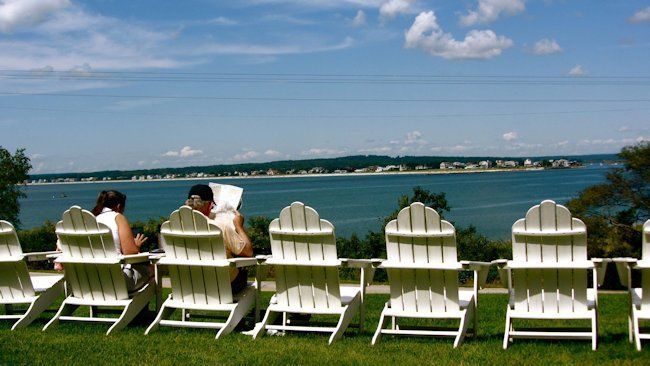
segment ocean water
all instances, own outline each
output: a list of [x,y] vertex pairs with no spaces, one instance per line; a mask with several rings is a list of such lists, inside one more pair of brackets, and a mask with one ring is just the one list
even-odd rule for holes
[[261,215],[276,218],[282,208],[297,200],[315,208],[323,218],[333,223],[339,236],[349,236],[353,233],[364,235],[368,230],[380,230],[382,219],[396,209],[398,196],[411,193],[413,187],[420,186],[434,192],[445,192],[451,209],[444,217],[460,227],[473,224],[479,232],[491,238],[509,238],[512,223],[525,215],[527,209],[545,199],[552,199],[559,203],[566,202],[586,187],[603,182],[609,166],[591,166],[577,169],[512,172],[492,172],[476,174],[386,175],[351,175],[331,177],[304,177],[261,179],[240,179],[189,181],[116,182],[84,184],[60,184],[29,186],[23,188],[28,197],[21,200],[21,221],[24,228],[34,227],[42,224],[45,220],[58,221],[64,211],[73,204],[91,210],[99,191],[109,189],[119,190],[127,195],[126,214],[130,221],[140,220],[168,215],[182,204],[191,185],[212,181],[244,187],[243,205],[241,211],[246,217]]

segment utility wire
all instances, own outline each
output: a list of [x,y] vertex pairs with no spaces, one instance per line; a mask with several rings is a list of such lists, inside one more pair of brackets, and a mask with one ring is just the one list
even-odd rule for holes
[[575,114],[590,113],[622,112],[645,111],[650,110],[650,108],[628,108],[584,110],[553,111],[531,112],[489,113],[464,113],[424,114],[412,115],[406,114],[384,115],[235,115],[203,114],[192,113],[184,114],[154,113],[156,112],[135,112],[100,110],[90,110],[61,108],[39,107],[26,107],[0,106],[0,110],[42,111],[47,112],[79,113],[102,114],[135,115],[184,118],[185,117],[201,117],[222,118],[243,119],[247,118],[262,119],[266,118],[271,119],[382,119],[405,119],[428,118],[478,117],[487,117],[545,115]]
[[296,102],[300,101],[315,102],[372,102],[417,103],[421,102],[430,103],[646,103],[650,102],[650,98],[613,98],[609,99],[601,98],[564,98],[520,99],[510,98],[497,99],[467,98],[459,98],[455,99],[447,98],[352,98],[331,97],[329,98],[321,97],[254,97],[228,96],[152,95],[108,94],[55,93],[7,92],[0,92],[0,95],[13,96],[43,96],[97,98],[123,98],[146,99],[175,100],[212,100],[235,101],[283,101]]

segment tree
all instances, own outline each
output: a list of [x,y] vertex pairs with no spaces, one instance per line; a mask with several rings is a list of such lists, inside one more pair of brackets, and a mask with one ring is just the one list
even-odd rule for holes
[[19,228],[20,222],[18,217],[20,209],[19,198],[27,197],[18,185],[22,183],[28,179],[28,173],[31,168],[30,160],[25,154],[23,149],[18,149],[13,156],[7,149],[0,146],[0,219],[7,220],[15,226]]
[[641,240],[640,225],[646,220],[650,218],[650,142],[644,141],[632,146],[624,147],[619,155],[624,161],[624,166],[607,174],[605,183],[589,187],[580,193],[578,197],[568,202],[567,206],[575,216],[581,218],[587,226],[589,237],[589,255],[594,256],[630,256],[639,257],[641,249]]

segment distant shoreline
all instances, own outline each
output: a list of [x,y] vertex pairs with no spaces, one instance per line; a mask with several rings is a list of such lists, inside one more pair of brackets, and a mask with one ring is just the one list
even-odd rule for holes
[[[245,176],[223,176],[201,177],[166,178],[142,180],[100,180],[92,181],[60,182],[27,183],[26,186],[59,185],[90,184],[113,183],[131,183],[154,182],[179,181],[216,180],[249,179],[266,179],[291,178],[339,177],[358,176],[378,176],[401,175],[433,175],[456,174],[490,173],[509,172],[521,172],[542,171],[546,168],[536,167],[534,168],[519,168],[509,169],[505,168],[491,169],[475,169],[439,170],[441,169],[432,170],[393,172],[335,173],[311,174],[269,175]],[[566,169],[574,169],[583,167],[563,168]]]

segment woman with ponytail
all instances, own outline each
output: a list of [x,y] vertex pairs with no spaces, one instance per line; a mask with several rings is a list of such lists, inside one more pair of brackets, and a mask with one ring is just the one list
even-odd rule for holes
[[[96,216],[98,222],[105,224],[111,230],[117,252],[124,255],[138,254],[143,243],[148,239],[141,234],[134,235],[128,221],[124,215],[126,200],[126,195],[118,191],[111,190],[99,192],[96,205],[91,212]],[[123,266],[123,271],[127,280],[127,287],[130,292],[137,290],[146,284],[150,277],[150,269],[148,264],[128,264]]]

